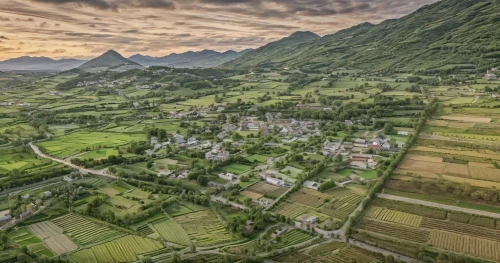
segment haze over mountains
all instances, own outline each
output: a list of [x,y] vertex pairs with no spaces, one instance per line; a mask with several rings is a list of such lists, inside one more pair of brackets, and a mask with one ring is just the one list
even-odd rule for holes
[[[0,70],[21,70],[44,71],[62,71],[80,67],[81,66],[86,68],[97,67],[106,68],[110,66],[117,66],[117,64],[131,63],[130,64],[136,63],[143,67],[156,66],[163,66],[181,68],[190,68],[201,67],[199,68],[214,67],[223,64],[251,51],[253,49],[247,49],[239,52],[231,50],[224,52],[220,52],[209,50],[205,50],[198,52],[191,51],[179,54],[174,53],[163,57],[154,57],[137,54],[132,56],[127,59],[116,52],[106,54],[105,58],[112,59],[108,62],[102,58],[98,61],[87,65],[89,61],[74,59],[66,59],[56,60],[46,57],[33,57],[25,56],[7,60],[0,62]],[[123,59],[128,60],[128,62],[124,61]]]

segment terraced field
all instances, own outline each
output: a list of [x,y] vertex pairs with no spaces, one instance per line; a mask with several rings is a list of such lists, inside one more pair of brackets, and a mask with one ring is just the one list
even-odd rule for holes
[[53,223],[64,230],[66,235],[67,235],[81,245],[87,245],[98,242],[115,239],[125,235],[125,233],[114,230],[78,215],[74,214],[69,214],[64,216],[51,220]]

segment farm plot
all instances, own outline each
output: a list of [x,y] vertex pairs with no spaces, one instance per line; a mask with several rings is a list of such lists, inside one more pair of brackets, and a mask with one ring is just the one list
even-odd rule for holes
[[237,174],[237,175],[242,173],[251,169],[252,167],[246,165],[240,164],[229,164],[231,165],[224,166],[222,169],[228,172],[232,173]]
[[45,245],[56,254],[58,255],[76,250],[78,247],[77,245],[73,243],[70,239],[63,234],[59,234],[61,235],[56,235],[48,238],[44,240]]
[[[54,255],[54,253],[43,244],[39,243],[41,244],[37,244],[29,246],[28,249],[35,254],[39,256],[45,255],[45,256],[49,257],[53,257]],[[0,260],[1,262],[1,258]]]
[[305,207],[293,204],[294,203],[283,203],[275,210],[277,213],[287,217],[294,218],[295,218],[300,215],[304,214],[307,210]]
[[263,182],[259,182],[255,184],[246,189],[249,191],[261,194],[265,196],[276,198],[280,196],[285,193],[288,189],[283,187],[279,187],[269,184]]
[[248,197],[255,201],[263,197],[263,195],[261,194],[249,191],[245,191],[247,190],[243,191],[240,194],[244,196]]
[[441,163],[421,161],[408,159],[404,159],[399,166],[399,168],[409,170],[414,170],[419,171],[430,172],[440,174],[452,175],[453,176],[469,178],[470,177],[468,167],[467,165],[452,163]]
[[155,222],[151,224],[154,229],[159,233],[162,238],[169,242],[175,243],[180,245],[189,246],[191,243],[189,237],[184,230],[178,223],[171,219],[167,219],[165,220],[160,220],[159,222]]
[[500,262],[500,243],[493,241],[485,239],[473,237],[442,231],[436,230],[432,230],[430,234],[430,244],[436,247],[447,250],[470,255],[481,258],[492,260],[496,262]]
[[40,239],[28,232],[25,228],[20,229],[9,234],[9,235],[13,241],[17,243],[18,245],[23,246],[23,245],[30,246],[30,245],[42,243]]
[[490,181],[496,182],[500,182],[500,169],[484,167],[474,166],[469,166],[469,170],[472,178],[475,179]]
[[430,162],[441,163],[443,158],[439,157],[425,156],[412,154],[408,154],[404,157],[407,159],[421,161]]
[[235,239],[232,234],[227,231],[220,221],[215,213],[210,210],[205,210],[196,212],[179,216],[174,218],[176,222],[180,224],[187,233],[191,240],[197,245],[204,246],[217,244],[232,241]]
[[421,216],[411,214],[393,210],[377,207],[371,207],[366,216],[369,217],[384,221],[396,223],[414,227],[419,227],[422,221],[423,217]]
[[27,226],[27,229],[32,233],[41,239],[44,239],[58,235],[63,233],[64,230],[55,224],[49,221],[45,221],[43,222]]
[[55,224],[64,230],[67,235],[78,243],[82,245],[86,245],[107,240],[111,240],[125,235],[124,233],[117,231],[101,225],[95,222],[78,215],[74,214],[69,214],[52,220],[51,221]]
[[76,263],[99,262],[111,263],[120,262],[132,262],[137,260],[137,255],[139,255],[157,250],[162,249],[163,245],[158,241],[147,238],[138,237],[138,236],[129,235],[91,248],[82,250],[72,254],[71,257]]
[[307,189],[299,189],[301,190],[297,191],[290,196],[290,201],[295,202],[316,208],[320,206],[324,203],[326,198],[329,198],[329,196],[313,190]]
[[292,229],[281,235],[281,239],[282,241],[273,246],[274,249],[278,249],[297,244],[304,242],[313,238],[311,235],[301,232],[296,229]]
[[453,233],[475,237],[481,238],[488,239],[492,241],[500,241],[500,230],[496,230],[467,224],[449,221],[440,220],[429,218],[424,217],[421,224],[421,227],[433,230],[440,230]]
[[410,241],[418,243],[426,243],[429,237],[429,231],[427,230],[400,225],[388,223],[377,221],[370,219],[364,218],[358,226],[358,229],[364,230],[393,237],[397,237],[401,239]]
[[319,212],[340,219],[344,219],[351,214],[362,199],[362,196],[353,191],[348,189],[340,188],[338,189],[332,189],[325,192],[325,193],[333,198],[331,202],[324,205],[320,207]]

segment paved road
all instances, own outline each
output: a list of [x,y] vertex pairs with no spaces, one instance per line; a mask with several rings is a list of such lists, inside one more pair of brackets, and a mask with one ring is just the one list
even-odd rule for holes
[[410,263],[411,262],[420,262],[414,259],[403,255],[388,251],[384,249],[379,248],[353,239],[349,239],[349,244],[357,246],[361,248],[363,248],[370,251],[383,254],[385,256],[389,255],[393,255],[396,260],[402,261]]
[[446,205],[432,202],[415,199],[403,197],[387,194],[378,194],[378,197],[381,198],[385,199],[405,202],[415,204],[438,208],[444,209],[446,210],[455,211],[472,214],[484,216],[494,218],[500,219],[500,214],[484,211],[473,209],[463,208],[455,206]]
[[115,179],[118,178],[114,176],[106,173],[107,169],[100,170],[96,170],[84,168],[73,164],[71,162],[55,158],[47,155],[41,152],[41,150],[31,142],[30,141],[29,145],[33,150],[36,154],[44,158],[52,160],[56,162],[58,162],[76,169],[80,171],[80,173],[85,174],[92,174],[101,176],[109,178]]

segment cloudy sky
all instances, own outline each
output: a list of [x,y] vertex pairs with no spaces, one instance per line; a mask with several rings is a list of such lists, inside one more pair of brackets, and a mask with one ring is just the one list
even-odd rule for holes
[[46,56],[56,58],[90,58],[100,54],[109,49],[114,49],[127,56],[138,53],[155,56],[163,56],[174,52],[197,51],[205,49],[211,49],[219,51],[254,48],[289,35],[296,31],[311,31],[321,35],[330,34],[342,29],[364,22],[378,23],[386,19],[397,18],[410,13],[424,5],[433,3],[438,0],[0,0],[0,60],[21,56]]

